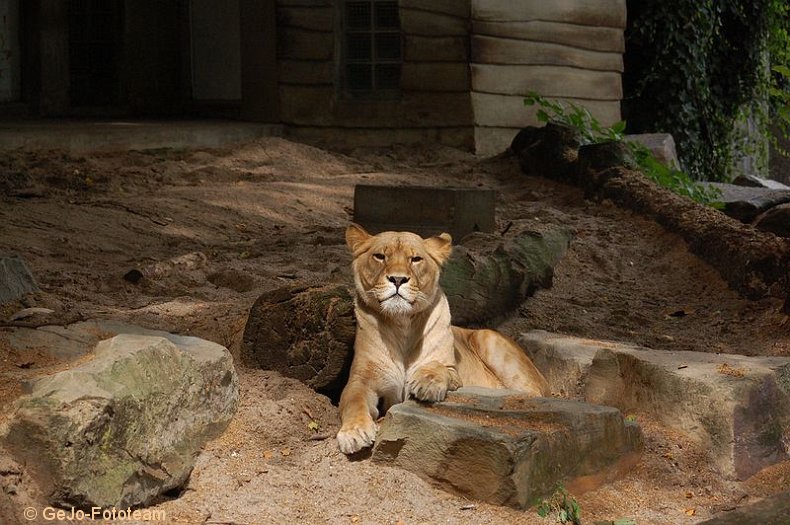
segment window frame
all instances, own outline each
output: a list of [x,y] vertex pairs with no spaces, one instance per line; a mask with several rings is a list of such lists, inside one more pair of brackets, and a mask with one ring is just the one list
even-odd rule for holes
[[[395,0],[344,0],[340,2],[341,38],[341,49],[340,72],[342,92],[351,98],[395,99],[400,97],[402,93],[401,86],[402,70],[404,51],[404,37],[400,17],[399,2]],[[381,35],[398,35],[398,58],[378,58],[377,53],[377,37]],[[348,3],[368,4],[370,8],[369,23],[368,27],[350,27]],[[385,27],[378,27],[376,21],[376,5],[389,4],[396,9],[397,26]],[[354,35],[365,35],[369,37],[370,52],[368,58],[351,58],[350,39]],[[388,66],[397,65],[398,69],[397,87],[379,87],[378,83],[377,66]],[[350,67],[355,65],[369,66],[369,73],[370,87],[362,88],[352,86],[349,71]]]

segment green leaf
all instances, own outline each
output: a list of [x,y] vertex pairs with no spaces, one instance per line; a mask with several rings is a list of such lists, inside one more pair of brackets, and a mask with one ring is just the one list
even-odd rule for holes
[[620,134],[624,132],[626,128],[626,122],[624,121],[619,121],[614,124],[611,127],[614,132]]

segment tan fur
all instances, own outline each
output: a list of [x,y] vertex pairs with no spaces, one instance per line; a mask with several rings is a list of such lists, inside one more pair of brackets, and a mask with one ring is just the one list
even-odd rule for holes
[[516,389],[538,396],[549,395],[549,388],[545,379],[518,345],[510,339],[492,330],[470,330],[451,326],[449,304],[439,285],[440,268],[449,257],[452,249],[450,236],[446,234],[425,239],[409,232],[386,232],[372,236],[353,223],[346,231],[346,241],[354,256],[353,265],[356,293],[355,309],[357,324],[354,355],[349,379],[339,401],[342,425],[337,437],[340,450],[348,455],[372,444],[376,435],[379,401],[383,402],[383,410],[410,397],[431,402],[443,400],[448,392],[463,385]]

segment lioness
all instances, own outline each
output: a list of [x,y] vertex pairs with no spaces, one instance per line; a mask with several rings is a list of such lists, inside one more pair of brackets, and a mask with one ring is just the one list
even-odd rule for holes
[[373,236],[358,225],[352,224],[346,230],[346,242],[353,254],[353,270],[356,290],[355,307],[357,326],[354,354],[349,380],[341,395],[340,406],[342,425],[337,437],[340,450],[348,455],[373,444],[377,429],[378,405],[382,402],[384,411],[411,396],[423,401],[442,401],[447,393],[463,385],[517,389],[539,397],[550,394],[546,380],[515,342],[493,330],[471,330],[452,326],[448,300],[439,286],[440,269],[451,254],[451,237],[447,233],[426,239],[409,232],[386,232]]

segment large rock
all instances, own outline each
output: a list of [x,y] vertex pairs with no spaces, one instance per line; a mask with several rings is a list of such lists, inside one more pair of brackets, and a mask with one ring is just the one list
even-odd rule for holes
[[38,291],[38,286],[32,274],[24,261],[21,257],[14,255],[4,255],[0,257],[0,304],[8,302],[19,298],[28,293]]
[[46,325],[35,328],[23,327],[16,327],[0,330],[0,342],[4,342],[21,358],[32,365],[36,364],[34,360],[42,354],[59,360],[72,361],[90,353],[100,341],[107,339],[119,334],[130,334],[156,336],[168,338],[178,337],[164,331],[150,329],[115,320],[92,319],[65,325]]
[[785,492],[766,498],[761,501],[738,509],[734,511],[726,512],[715,517],[700,523],[699,525],[788,525],[790,522],[790,492]]
[[27,387],[28,393],[16,402],[13,414],[0,433],[0,442],[20,463],[24,463],[52,505],[117,508],[149,504],[158,495],[183,484],[193,468],[195,455],[205,443],[222,432],[235,411],[239,397],[238,381],[230,354],[224,347],[198,338],[170,335],[166,337],[122,334],[97,344],[92,360],[79,367],[40,379]]
[[771,232],[778,236],[787,238],[790,237],[790,203],[785,203],[772,207],[757,217],[753,223],[755,227],[763,231]]
[[783,203],[790,202],[790,190],[779,190],[760,187],[748,187],[731,184],[707,182],[706,186],[713,187],[721,191],[721,195],[717,200],[724,203],[724,212],[728,215],[741,221],[747,223],[751,222],[760,214],[773,207]]
[[647,414],[701,442],[710,452],[712,462],[721,474],[731,479],[745,479],[765,467],[789,459],[790,427],[790,357],[756,357],[673,351],[657,351],[624,344],[585,339],[537,331],[520,336],[519,341],[548,380],[553,391],[590,402],[614,406],[627,413]]
[[774,180],[764,178],[751,174],[743,174],[736,177],[732,182],[734,184],[740,186],[754,187],[767,188],[777,190],[790,190],[790,186]]
[[560,480],[572,486],[575,478],[594,474],[597,479],[605,479],[607,474],[623,470],[634,463],[641,448],[641,432],[635,424],[626,421],[617,409],[560,399],[528,397],[522,392],[466,387],[449,394],[444,402],[431,405],[408,401],[391,408],[382,422],[373,451],[373,461],[403,468],[431,481],[452,492],[492,503],[524,508],[531,506],[536,499],[551,494]]
[[625,140],[629,142],[634,142],[642,145],[651,151],[656,159],[666,166],[671,167],[676,169],[680,169],[680,163],[677,155],[676,146],[673,136],[667,133],[648,133],[644,134],[626,135]]

